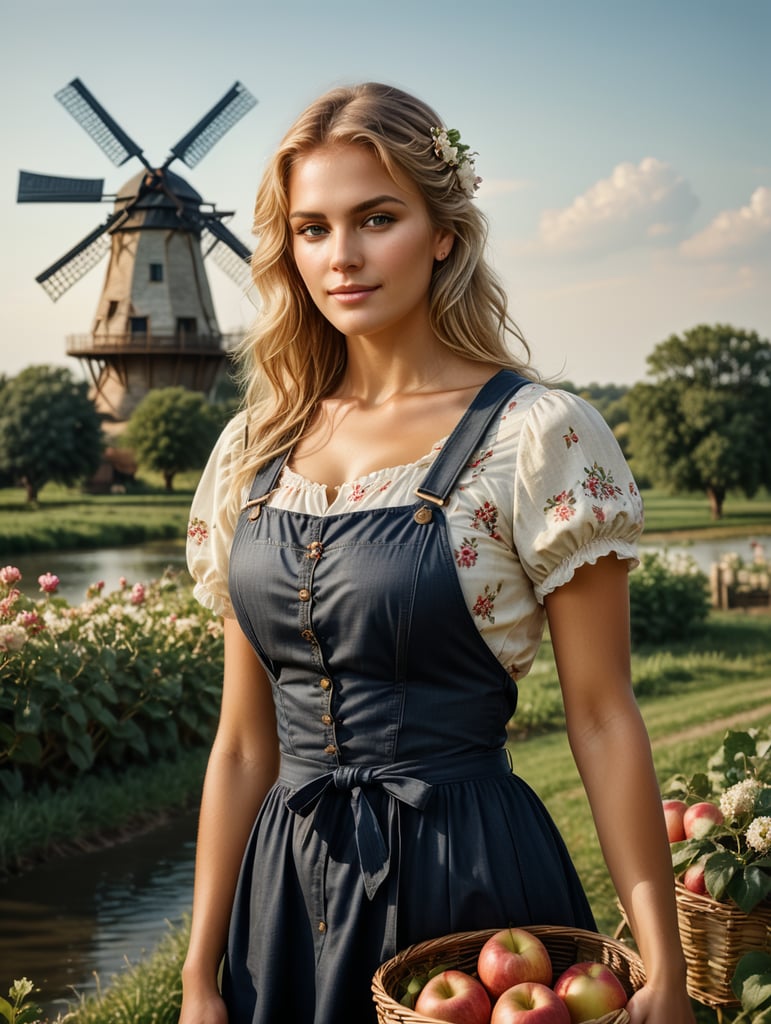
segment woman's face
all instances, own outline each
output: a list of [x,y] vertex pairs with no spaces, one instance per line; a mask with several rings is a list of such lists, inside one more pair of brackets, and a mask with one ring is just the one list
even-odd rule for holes
[[289,176],[289,218],[295,263],[313,301],[325,317],[347,337],[369,337],[392,331],[406,338],[410,329],[424,330],[428,322],[428,293],[434,261],[450,253],[453,236],[432,226],[425,202],[417,189],[407,178],[394,180],[367,147],[355,145],[320,146],[296,161]]

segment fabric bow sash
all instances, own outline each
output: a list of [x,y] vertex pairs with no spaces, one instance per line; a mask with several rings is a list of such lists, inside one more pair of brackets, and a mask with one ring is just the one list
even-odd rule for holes
[[302,816],[307,816],[330,787],[350,792],[350,803],[354,821],[355,834],[363,882],[367,897],[371,901],[390,869],[390,849],[384,838],[376,815],[362,787],[377,785],[394,798],[418,810],[424,808],[430,796],[431,784],[421,779],[399,772],[394,765],[379,766],[345,765],[315,777],[295,790],[286,800],[287,808]]

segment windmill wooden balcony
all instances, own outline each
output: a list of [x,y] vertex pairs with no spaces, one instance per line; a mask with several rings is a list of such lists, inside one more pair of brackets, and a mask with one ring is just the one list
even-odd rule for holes
[[122,334],[80,334],[68,335],[66,339],[66,350],[68,355],[84,359],[98,359],[124,355],[160,354],[184,356],[221,358],[234,350],[243,337],[240,332],[211,335],[185,332],[165,333],[148,332],[142,333],[129,332]]

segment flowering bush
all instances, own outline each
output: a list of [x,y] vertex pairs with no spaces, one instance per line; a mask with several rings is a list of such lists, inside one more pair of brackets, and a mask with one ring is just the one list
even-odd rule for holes
[[670,779],[662,790],[666,797],[688,802],[713,801],[719,806],[723,819],[722,823],[716,824],[701,838],[690,838],[672,844],[672,856],[675,873],[679,875],[696,862],[704,864],[704,878],[708,892],[716,900],[731,899],[747,914],[771,894],[771,735],[768,730],[751,730],[743,732],[728,731],[721,747],[708,763],[708,771],[689,778],[679,774]]
[[63,780],[102,765],[118,766],[172,756],[181,745],[209,743],[218,712],[223,658],[222,624],[193,600],[191,589],[170,573],[149,584],[121,582],[120,589],[105,595],[103,582],[91,585],[82,604],[73,606],[55,594],[60,581],[51,573],[42,574],[38,582],[44,596],[35,600],[24,596],[16,585],[22,579],[17,567],[0,568],[0,791],[14,797],[26,787]]
[[750,540],[750,547],[752,554],[749,561],[734,551],[722,556],[718,564],[726,584],[730,588],[735,592],[741,594],[751,594],[768,592],[771,582],[771,568],[763,546],[758,540]]
[[642,554],[640,567],[630,575],[631,635],[634,643],[659,643],[688,637],[706,620],[709,609],[708,578],[690,557],[646,552]]

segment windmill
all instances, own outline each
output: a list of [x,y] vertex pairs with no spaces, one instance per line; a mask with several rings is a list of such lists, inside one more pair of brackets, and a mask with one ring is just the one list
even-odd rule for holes
[[67,337],[67,353],[88,364],[96,405],[108,422],[123,423],[149,389],[177,385],[204,392],[212,387],[232,339],[219,331],[203,260],[208,255],[244,290],[248,287],[250,250],[224,224],[233,213],[218,210],[169,167],[176,158],[192,169],[222,137],[257,101],[239,81],[174,147],[162,165],[154,168],[139,148],[76,77],[55,96],[117,167],[136,157],[144,167],[113,195],[104,194],[104,180],[60,177],[20,171],[17,202],[114,202],[113,212],[103,222],[36,278],[54,302],[109,253],[109,265],[90,334]]

